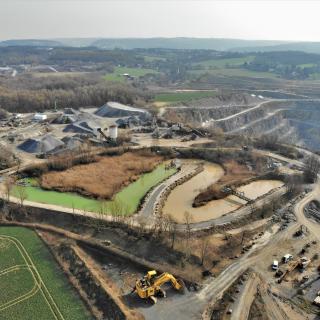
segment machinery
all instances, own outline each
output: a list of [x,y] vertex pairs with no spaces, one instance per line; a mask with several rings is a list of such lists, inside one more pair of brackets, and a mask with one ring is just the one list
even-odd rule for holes
[[289,274],[291,272],[297,268],[299,266],[300,262],[299,260],[295,261],[291,261],[291,262],[288,267],[287,270],[285,270],[278,280],[278,283],[281,283]]
[[290,262],[288,267],[286,271],[282,274],[278,280],[278,283],[281,283],[285,278],[288,274],[297,268],[300,268],[301,271],[304,271],[310,263],[312,261],[306,257],[303,257],[298,260]]
[[103,136],[106,141],[110,141],[110,137],[106,136],[104,132],[103,132],[101,128],[98,128],[97,131],[98,132]]
[[163,273],[157,277],[157,272],[154,270],[148,272],[146,276],[141,279],[136,281],[136,284],[132,292],[137,292],[138,296],[143,299],[149,299],[154,305],[157,301],[157,297],[166,297],[166,292],[160,287],[164,284],[170,282],[174,289],[178,291],[183,292],[184,288],[184,284],[182,280],[176,278],[172,275],[168,273]]

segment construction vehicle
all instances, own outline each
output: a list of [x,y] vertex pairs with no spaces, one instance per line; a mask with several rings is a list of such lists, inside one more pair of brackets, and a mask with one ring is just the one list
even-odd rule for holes
[[289,273],[298,268],[303,272],[307,267],[311,261],[311,260],[305,257],[303,257],[298,260],[290,262],[288,267],[287,270],[285,270],[281,277],[278,279],[278,283],[281,283]]
[[301,269],[301,270],[305,270],[310,263],[311,261],[310,259],[306,257],[302,257],[300,260],[300,264],[299,265]]
[[136,284],[132,292],[137,292],[138,296],[143,299],[149,299],[154,305],[157,301],[157,297],[166,297],[166,292],[160,287],[166,283],[171,282],[173,288],[180,292],[184,292],[184,284],[182,280],[176,278],[170,274],[165,272],[158,276],[156,271],[152,270],[147,273],[143,278],[136,281]]
[[289,265],[287,269],[288,270],[285,270],[278,280],[278,283],[281,283],[285,278],[288,274],[294,270],[299,266],[300,262],[299,260],[295,261],[291,261],[291,263],[289,263]]
[[98,128],[97,131],[98,132],[103,136],[106,141],[110,141],[111,140],[110,137],[106,136],[104,132],[103,132],[101,128]]

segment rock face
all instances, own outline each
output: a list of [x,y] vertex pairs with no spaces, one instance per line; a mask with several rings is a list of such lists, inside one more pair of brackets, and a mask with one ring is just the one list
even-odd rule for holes
[[63,147],[64,143],[60,140],[49,134],[48,134],[38,138],[32,138],[28,139],[18,146],[21,150],[25,151],[25,152],[38,154],[51,152],[58,149]]
[[133,116],[140,116],[145,117],[149,115],[149,113],[145,110],[128,106],[115,102],[107,102],[107,103],[98,109],[95,113],[97,115],[101,117],[116,118],[126,117]]
[[320,101],[316,100],[299,99],[293,100],[282,100],[264,101],[260,102],[255,105],[244,105],[226,104],[222,101],[220,106],[204,106],[200,103],[199,107],[194,106],[184,106],[171,108],[167,108],[165,116],[176,120],[179,122],[193,123],[195,125],[222,129],[225,133],[236,134],[247,134],[257,136],[269,134],[276,135],[284,142],[288,143],[292,143],[315,150],[320,150]]

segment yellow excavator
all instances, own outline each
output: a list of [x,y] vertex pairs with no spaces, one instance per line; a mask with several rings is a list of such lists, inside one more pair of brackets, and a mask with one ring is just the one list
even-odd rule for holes
[[143,278],[136,281],[136,284],[132,292],[137,292],[138,296],[143,299],[149,299],[154,305],[157,301],[157,297],[166,297],[166,292],[160,287],[164,284],[171,281],[172,287],[178,291],[183,292],[185,287],[183,282],[181,279],[177,279],[171,274],[165,272],[158,276],[156,271],[152,270],[147,273]]

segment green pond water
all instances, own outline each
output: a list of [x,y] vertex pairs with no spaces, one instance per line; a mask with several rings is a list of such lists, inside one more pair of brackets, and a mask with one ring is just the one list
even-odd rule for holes
[[[111,214],[114,212],[118,212],[120,207],[122,214],[133,214],[137,209],[141,200],[151,188],[158,184],[176,172],[176,169],[165,170],[165,165],[161,164],[151,172],[143,175],[137,180],[126,187],[116,194],[113,200],[109,201],[105,201],[93,199],[79,195],[75,193],[50,191],[45,190],[35,185],[35,180],[31,179],[26,179],[27,185],[22,187],[26,189],[27,196],[27,200],[42,203],[56,205],[64,207],[78,209],[93,212],[103,212]],[[12,194],[18,198],[18,187],[14,187]]]

